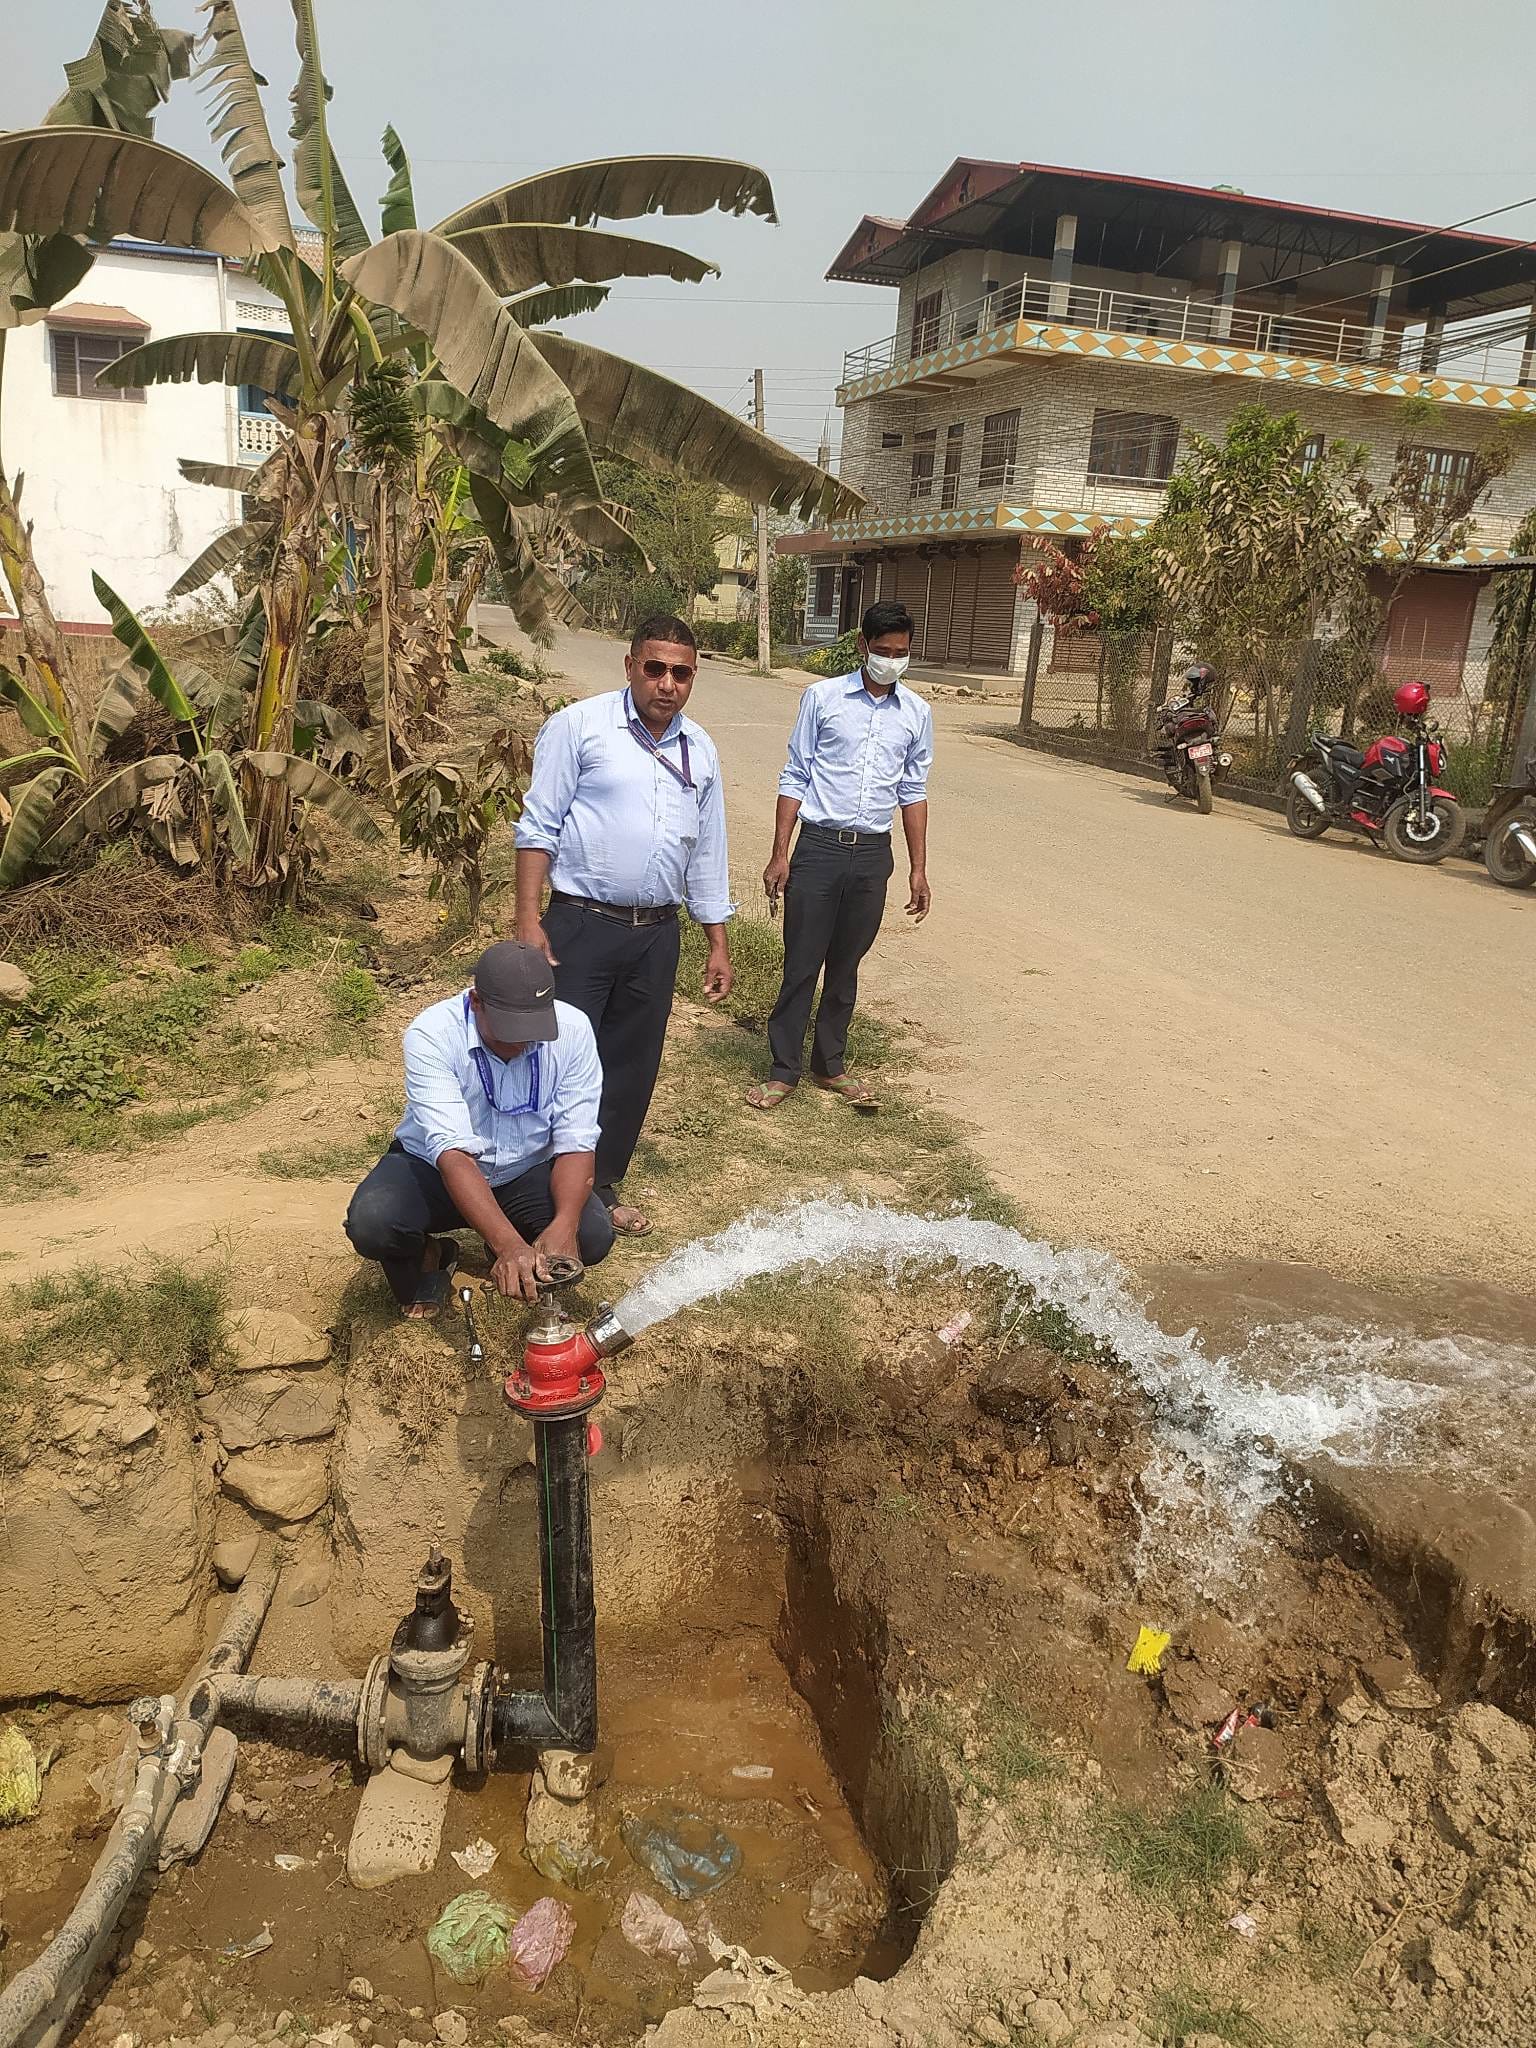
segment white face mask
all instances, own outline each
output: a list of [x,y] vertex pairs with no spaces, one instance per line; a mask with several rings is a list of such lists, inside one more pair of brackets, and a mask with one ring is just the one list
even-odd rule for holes
[[891,657],[870,653],[864,658],[863,667],[869,679],[878,685],[895,685],[901,678],[909,667],[910,656]]

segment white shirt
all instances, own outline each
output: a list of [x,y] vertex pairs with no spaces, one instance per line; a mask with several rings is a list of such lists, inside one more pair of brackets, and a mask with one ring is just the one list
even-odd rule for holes
[[632,707],[627,689],[570,704],[547,720],[536,740],[532,778],[514,835],[517,848],[542,850],[551,856],[550,879],[555,890],[623,908],[684,904],[699,923],[721,923],[731,914],[723,792],[716,749],[700,725],[678,713],[661,739],[647,745],[631,728]]
[[799,799],[802,820],[823,827],[873,833],[889,832],[895,808],[924,800],[933,756],[933,720],[928,702],[899,683],[882,697],[871,694],[858,672],[813,683],[803,691],[778,794]]
[[[484,1047],[466,991],[420,1012],[403,1035],[406,1111],[394,1134],[406,1151],[435,1165],[444,1151],[459,1150],[475,1159],[494,1188],[559,1155],[595,1151],[599,1133],[598,1108],[602,1077],[592,1027],[583,1012],[556,1000],[558,1038],[530,1046],[516,1058],[506,1062]],[[492,1084],[487,1091],[477,1050]]]

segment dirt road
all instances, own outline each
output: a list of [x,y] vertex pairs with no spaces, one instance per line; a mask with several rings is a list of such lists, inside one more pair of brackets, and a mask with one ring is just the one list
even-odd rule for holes
[[[903,918],[897,884],[864,987],[918,1041],[920,1070],[938,1103],[975,1127],[977,1148],[1035,1225],[1051,1238],[1102,1245],[1134,1263],[1261,1257],[1305,1261],[1337,1272],[1399,1282],[1422,1270],[1524,1287],[1536,1262],[1536,1207],[1530,1163],[1536,1094],[1536,900],[1497,888],[1465,861],[1429,873],[1400,866],[1359,842],[1295,843],[1272,815],[1225,804],[1209,819],[1163,803],[1160,785],[1030,753],[997,736],[1007,710],[953,701],[935,704],[939,748],[931,789],[933,915],[917,930]],[[799,685],[706,666],[690,707],[718,740],[727,772],[734,869],[743,901],[757,900],[778,772]],[[615,686],[620,649],[593,635],[567,635],[553,656],[576,694]]]

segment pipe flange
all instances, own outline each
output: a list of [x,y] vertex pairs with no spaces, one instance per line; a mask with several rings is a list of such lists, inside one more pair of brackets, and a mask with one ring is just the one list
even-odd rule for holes
[[360,1763],[371,1773],[383,1769],[389,1761],[390,1747],[386,1732],[385,1717],[390,1677],[390,1662],[388,1653],[376,1655],[370,1664],[363,1680],[357,1718],[357,1750]]
[[495,1761],[490,1716],[495,1669],[490,1662],[481,1662],[472,1669],[466,1688],[466,1708],[462,1754],[463,1767],[467,1775],[478,1775],[489,1770]]

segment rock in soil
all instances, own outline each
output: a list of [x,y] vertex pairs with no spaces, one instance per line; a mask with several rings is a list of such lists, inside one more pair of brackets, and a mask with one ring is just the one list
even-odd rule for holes
[[237,1371],[304,1369],[325,1364],[331,1356],[331,1340],[328,1333],[316,1330],[288,1310],[251,1306],[238,1312],[231,1320],[232,1363]]
[[341,1396],[341,1382],[329,1374],[311,1373],[296,1381],[276,1373],[252,1372],[197,1401],[199,1419],[216,1432],[225,1450],[232,1453],[262,1445],[322,1438],[335,1431]]
[[976,1381],[975,1398],[982,1411],[1002,1421],[1021,1425],[1039,1421],[1045,1410],[1061,1397],[1062,1377],[1051,1354],[1035,1347],[1007,1353],[987,1363]]
[[224,1492],[257,1512],[286,1524],[301,1523],[317,1512],[330,1497],[329,1463],[323,1450],[310,1448],[269,1447],[242,1452],[229,1460],[220,1477]]
[[0,961],[0,1003],[15,1006],[26,1002],[33,993],[33,983],[30,976],[21,968],[13,963]]
[[221,1585],[228,1591],[237,1588],[243,1581],[255,1559],[259,1546],[259,1534],[253,1533],[247,1536],[222,1541],[213,1546],[212,1565]]

